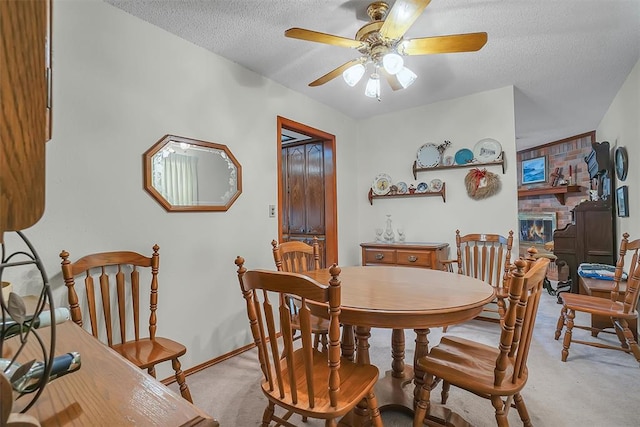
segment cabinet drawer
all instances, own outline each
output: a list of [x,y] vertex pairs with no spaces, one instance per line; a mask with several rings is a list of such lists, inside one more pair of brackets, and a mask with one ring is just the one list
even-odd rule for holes
[[365,264],[396,264],[396,250],[376,249],[365,249],[364,253],[365,257]]
[[397,250],[397,264],[399,265],[414,266],[419,267],[432,268],[431,261],[432,256],[432,252],[410,251]]

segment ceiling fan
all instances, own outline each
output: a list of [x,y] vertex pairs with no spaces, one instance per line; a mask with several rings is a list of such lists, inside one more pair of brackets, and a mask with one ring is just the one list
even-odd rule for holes
[[408,39],[403,38],[404,34],[417,19],[431,0],[397,0],[391,9],[385,1],[377,1],[370,4],[366,10],[371,21],[360,28],[353,39],[300,28],[291,28],[285,31],[286,37],[356,49],[362,56],[343,64],[310,83],[311,87],[323,85],[341,74],[348,85],[355,86],[361,79],[368,67],[373,70],[365,88],[365,95],[380,99],[380,75],[384,76],[392,89],[397,90],[405,88],[412,84],[418,76],[405,66],[402,56],[477,51],[483,47],[487,40],[487,33],[482,32]]

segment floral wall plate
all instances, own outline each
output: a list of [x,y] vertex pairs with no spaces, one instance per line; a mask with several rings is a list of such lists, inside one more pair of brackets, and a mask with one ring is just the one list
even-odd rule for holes
[[389,193],[391,185],[391,178],[388,174],[382,173],[376,176],[372,184],[372,190],[374,194],[379,195],[385,195]]
[[437,192],[441,191],[443,184],[443,182],[439,179],[434,179],[430,181],[429,186],[429,191],[436,192]]
[[398,190],[397,191],[398,194],[404,194],[408,193],[408,187],[406,183],[401,181],[396,184]]
[[436,145],[432,143],[426,143],[420,147],[417,153],[417,166],[423,168],[429,168],[437,166],[439,164],[441,155],[440,151]]

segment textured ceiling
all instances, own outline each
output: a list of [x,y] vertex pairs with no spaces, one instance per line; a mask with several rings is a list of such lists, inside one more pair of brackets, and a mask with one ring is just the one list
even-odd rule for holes
[[300,27],[350,38],[368,21],[366,9],[371,0],[104,0],[109,3],[163,29],[357,119],[369,117],[511,85],[515,86],[516,141],[520,150],[596,129],[608,107],[640,55],[640,0],[433,0],[406,34],[407,38],[485,31],[488,35],[488,43],[478,52],[405,57],[405,64],[418,75],[418,79],[410,88],[394,92],[383,81],[381,102],[364,96],[364,79],[354,88],[348,87],[340,77],[320,87],[308,87],[308,83],[359,55],[356,50],[286,38],[283,31],[291,27]]

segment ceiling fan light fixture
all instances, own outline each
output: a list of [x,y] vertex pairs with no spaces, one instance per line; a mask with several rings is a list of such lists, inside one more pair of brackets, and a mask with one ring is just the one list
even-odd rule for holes
[[365,90],[365,94],[367,97],[376,98],[380,101],[380,80],[378,75],[375,73],[372,74],[367,83]]
[[417,75],[409,69],[404,67],[395,75],[397,79],[399,84],[405,89],[411,85],[417,79]]
[[348,68],[343,72],[343,79],[348,85],[352,87],[356,85],[361,79],[365,72],[365,68],[363,64],[360,63]]
[[402,57],[398,54],[394,52],[390,52],[383,56],[383,66],[387,73],[394,75],[401,71],[404,66],[404,61]]

